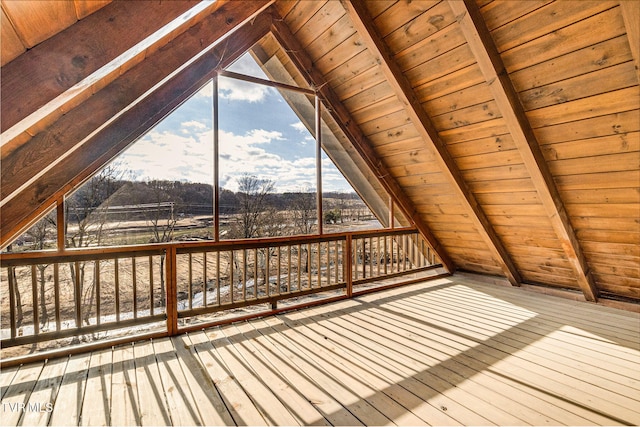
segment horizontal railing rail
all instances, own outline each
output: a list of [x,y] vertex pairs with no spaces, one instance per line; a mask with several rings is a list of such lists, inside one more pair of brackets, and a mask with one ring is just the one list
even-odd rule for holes
[[131,328],[162,322],[166,319],[163,260],[166,256],[167,245],[156,245],[151,247],[100,248],[66,250],[62,252],[37,252],[3,254],[0,264],[1,270],[3,312],[10,314],[1,318],[2,348],[73,337],[78,338],[118,329]]
[[285,300],[293,307],[315,304],[321,296],[350,297],[359,286],[428,270],[439,264],[436,257],[414,228],[363,231],[312,236],[293,236],[263,239],[165,243],[113,248],[91,248],[2,254],[0,272],[2,305],[1,344],[3,348],[67,339],[69,344],[112,338],[123,331],[134,339],[137,334],[158,331],[171,335],[193,327],[194,322],[203,327],[220,321],[218,316],[242,308],[242,316],[252,313],[263,315],[277,311],[279,302]]

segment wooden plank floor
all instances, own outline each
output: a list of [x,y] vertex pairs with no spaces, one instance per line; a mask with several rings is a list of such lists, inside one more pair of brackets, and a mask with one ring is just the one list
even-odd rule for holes
[[640,425],[640,321],[639,314],[483,283],[472,276],[458,276],[362,296],[356,299],[166,339],[146,341],[96,352],[4,369],[1,374],[2,425],[428,425]]

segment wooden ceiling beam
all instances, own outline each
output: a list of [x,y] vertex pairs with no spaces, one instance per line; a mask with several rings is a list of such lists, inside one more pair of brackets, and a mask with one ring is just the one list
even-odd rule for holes
[[499,108],[521,156],[563,249],[571,265],[575,277],[587,301],[597,301],[598,290],[557,188],[517,93],[512,83],[489,31],[474,0],[449,0],[450,5]]
[[[200,20],[214,7],[194,8],[195,1],[175,2],[161,2],[145,0],[132,2],[114,2],[63,31],[37,45],[2,67],[2,77],[0,88],[3,95],[1,106],[1,128],[3,133],[91,75],[91,80],[74,88],[73,92],[47,108],[49,114],[63,113],[64,105],[87,92],[89,96],[93,87],[106,84],[104,80],[115,79],[121,72],[120,68],[111,63],[127,50],[129,56],[144,55],[147,50],[154,50],[168,41],[166,36],[146,44],[141,42],[191,9],[201,9],[195,21]],[[19,129],[14,129],[11,133],[16,136],[29,131],[33,133],[38,121],[46,119],[40,111],[37,118],[33,117],[20,124]],[[179,30],[184,31],[196,23],[182,20]],[[145,25],[139,25],[139,16],[144,16]],[[175,37],[179,33],[173,32],[170,36]]]
[[373,55],[379,59],[380,66],[388,82],[403,105],[410,118],[423,140],[433,148],[437,154],[436,159],[445,175],[449,178],[465,207],[470,211],[470,215],[485,243],[500,266],[505,275],[514,286],[518,286],[521,281],[521,276],[512,260],[475,197],[468,187],[461,173],[434,125],[419,101],[409,81],[393,58],[392,54],[376,28],[363,0],[342,1],[356,29]]
[[273,16],[271,32],[283,47],[296,66],[309,83],[318,91],[318,95],[329,112],[351,142],[354,148],[379,180],[381,184],[402,211],[415,225],[430,246],[439,257],[444,267],[452,274],[455,270],[455,265],[444,249],[420,217],[411,201],[383,164],[377,157],[369,142],[329,84],[321,72],[316,69],[312,61],[276,10],[271,8]]
[[[89,132],[95,128],[85,129],[86,126],[54,128],[50,132],[58,132],[73,141],[73,137],[84,138],[83,144],[75,148],[73,156],[62,156],[43,174],[18,191],[16,198],[0,207],[0,246],[4,247],[22,232],[49,207],[73,188],[88,178],[116,156],[130,144],[146,132],[201,87],[216,71],[228,65],[246,51],[270,30],[270,14],[257,14],[272,2],[232,2],[233,7],[221,11],[216,19],[218,29],[213,31],[221,35],[230,30],[225,25],[239,27],[238,34],[226,39],[162,83],[153,92],[129,105],[119,105],[112,91],[107,88],[93,97],[96,103],[86,103],[70,113],[75,121],[83,121],[83,116],[96,117],[107,123],[87,137],[69,132],[65,134],[66,130]],[[142,90],[140,86],[144,76],[136,74],[137,78],[128,78],[118,83],[116,94],[125,98],[125,93],[135,93]],[[180,57],[186,45],[175,43],[165,54]],[[149,60],[149,64],[141,63],[137,66],[143,70],[157,66],[158,62]],[[114,102],[123,111],[112,112]],[[116,116],[107,119],[105,110]],[[90,125],[98,122],[91,118]]]
[[634,62],[636,73],[638,77],[638,82],[640,83],[640,1],[625,0],[621,0],[620,3],[621,10],[627,33],[627,37],[630,47]]

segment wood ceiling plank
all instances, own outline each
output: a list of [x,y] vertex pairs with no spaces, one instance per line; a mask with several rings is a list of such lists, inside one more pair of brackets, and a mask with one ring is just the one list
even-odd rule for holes
[[1,9],[0,34],[0,66],[3,66],[17,57],[27,50],[3,9]]
[[473,86],[485,83],[481,73],[474,63],[459,70],[452,72],[428,82],[422,84],[415,87],[416,96],[423,103],[442,97]]
[[597,173],[592,173],[577,175],[558,176],[556,180],[558,187],[561,191],[572,191],[578,189],[585,189],[583,190],[596,189],[625,188],[637,188],[640,181],[640,172],[637,168],[632,170]]
[[[456,159],[456,163],[461,171],[501,167],[511,167],[520,165],[523,163],[520,154],[516,148],[512,150],[507,150],[490,153],[486,153],[481,155],[476,155],[461,157]],[[496,179],[500,179],[500,176],[496,174]]]
[[523,191],[519,192],[499,193],[481,193],[476,196],[479,201],[484,205],[505,205],[509,204],[520,205],[533,205],[535,204],[539,206],[539,198],[536,191]]
[[346,100],[365,91],[370,88],[384,81],[384,77],[378,67],[371,67],[345,83],[333,87],[335,92],[342,100]]
[[425,0],[417,2],[403,0],[394,4],[381,13],[377,13],[374,9],[371,4],[377,2],[368,2],[367,6],[370,14],[378,27],[381,35],[384,37],[403,26],[417,16],[437,5],[439,0]]
[[[536,191],[523,164],[516,167],[501,167],[495,168],[503,170],[493,173],[483,173],[482,170],[471,170],[462,173],[469,184],[469,186],[479,199],[484,194],[509,194]],[[505,175],[508,178],[504,179]],[[495,177],[500,174],[498,178]]]
[[298,1],[285,17],[287,23],[294,34],[298,32],[302,28],[303,28],[316,12],[322,8],[325,2],[323,1]]
[[625,34],[625,28],[623,20],[618,10],[614,8],[555,31],[503,52],[502,59],[506,68],[509,73],[549,60],[621,35]]
[[[115,2],[79,22],[58,35],[47,40],[3,67],[1,85],[0,89],[3,94],[1,106],[2,128],[3,133],[47,103],[109,63],[118,56],[182,14],[193,6],[194,2],[164,2],[136,1],[134,2]],[[145,25],[139,25],[139,16],[145,16]]]
[[[15,179],[19,180],[17,188],[26,174],[24,170],[37,160],[52,165],[17,192],[18,203],[4,203],[0,211],[0,244],[5,245],[18,235],[31,220],[42,212],[42,206],[48,206],[109,161],[199,88],[217,68],[225,66],[249,48],[268,32],[270,22],[263,22],[269,17],[252,21],[258,13],[270,5],[272,1],[243,2],[228,3],[219,12],[209,15],[197,31],[183,33],[171,49],[159,51],[58,121],[48,132],[47,138],[30,140],[44,144],[45,150],[38,147],[27,147],[20,158],[11,159],[13,174],[3,165],[3,193],[6,181],[16,187]],[[139,98],[152,86],[177,69],[202,48],[201,43],[203,39],[211,43],[239,27],[245,30],[240,37],[229,37],[222,43],[202,56],[187,68],[183,69],[164,86],[145,98]],[[82,144],[75,146],[73,156],[59,154],[56,149],[64,153],[70,151],[69,145],[78,140],[84,140]],[[55,140],[60,133],[65,133],[66,138],[51,146],[50,141]],[[91,136],[95,126],[101,126],[100,130]],[[42,152],[47,152],[51,157],[43,158]],[[124,107],[132,107],[123,112]]]
[[550,126],[562,123],[573,122],[599,116],[628,111],[635,111],[637,118],[638,105],[640,105],[640,92],[636,86],[626,88],[600,94],[589,97],[550,106],[529,111],[526,114],[531,126],[536,129],[542,127]]
[[457,194],[464,203],[464,208],[476,223],[491,254],[500,264],[505,275],[513,285],[517,285],[521,282],[520,276],[510,256],[495,233],[486,215],[468,187],[439,134],[417,98],[409,80],[402,72],[397,64],[393,59],[391,51],[380,35],[371,18],[364,2],[358,1],[342,2],[355,25],[368,47],[379,60],[387,79],[403,104],[411,120],[418,129],[426,143],[435,148],[437,162],[442,169],[449,176]]
[[407,123],[368,135],[369,140],[377,146],[381,146],[385,144],[390,144],[407,139],[419,137],[419,133],[413,124]]
[[632,53],[639,84],[640,82],[640,2],[625,0],[621,0],[620,5],[623,18],[627,34],[627,40]]
[[[599,156],[587,157],[571,159],[549,161],[548,166],[555,178],[569,175],[583,175],[612,172],[631,171],[639,170],[640,166],[640,153],[637,151],[631,152]],[[638,181],[634,183],[638,186]]]
[[624,34],[611,39],[605,40],[594,45],[588,46],[570,53],[538,63],[510,74],[515,88],[519,92],[530,90],[603,69],[629,61],[634,59],[627,47],[627,39]]
[[273,34],[283,47],[288,51],[291,58],[299,69],[316,89],[329,111],[340,126],[342,131],[347,135],[354,147],[369,167],[380,179],[381,183],[387,192],[394,200],[405,216],[413,222],[449,272],[455,271],[455,266],[439,242],[418,215],[411,201],[406,195],[402,189],[389,173],[386,168],[378,159],[366,138],[328,83],[325,78],[299,44],[281,17],[277,15],[277,11],[273,10],[274,15],[271,30]]
[[447,95],[436,98],[426,102],[421,101],[426,110],[433,116],[449,113],[456,110],[480,104],[485,104],[494,100],[487,85],[483,81],[482,83],[470,86],[459,90]]
[[567,204],[567,211],[573,216],[577,216],[585,218],[591,217],[610,218],[637,218],[640,212],[640,210],[637,203],[632,202],[628,203],[606,203],[598,204],[594,203],[586,204]]
[[528,283],[535,284],[539,283],[539,284],[552,286],[561,288],[565,288],[578,289],[575,279],[568,278],[565,276],[561,276],[557,274],[545,274],[538,271],[532,272],[527,271],[525,278]]
[[362,51],[341,65],[341,67],[333,70],[333,71],[326,74],[325,80],[336,86],[342,84],[348,83],[357,76],[370,69],[377,66],[374,59],[366,51]]
[[450,25],[422,40],[402,51],[395,53],[394,58],[402,70],[407,70],[425,62],[465,44],[464,38],[460,32],[456,30],[456,25]]
[[562,123],[533,130],[540,144],[551,144],[591,138],[606,137],[612,135],[622,135],[640,130],[640,120],[638,120],[638,111],[630,110],[629,111],[619,112],[601,116],[587,118],[576,122]]
[[298,0],[278,0],[274,5],[277,9],[279,13],[282,17],[286,18],[289,13],[295,6],[298,2]]
[[378,0],[374,2],[370,2],[369,6],[371,15],[375,18],[384,12],[398,2],[397,0]]
[[528,191],[527,189],[532,188],[528,171],[524,164],[518,164],[510,166],[495,166],[491,168],[475,169],[461,172],[465,179],[473,189],[474,193],[479,192],[494,192],[517,191]]
[[374,120],[360,123],[361,130],[365,135],[369,135],[380,132],[387,131],[396,127],[399,125],[412,125],[411,121],[402,105],[395,103],[398,109],[394,112],[385,115]]
[[359,34],[354,33],[342,42],[315,61],[315,66],[324,73],[327,73],[338,68],[343,64],[364,50]]
[[605,242],[591,242],[587,241],[584,245],[584,250],[591,253],[610,254],[610,255],[619,254],[623,257],[630,260],[636,259],[640,262],[640,247],[636,244],[628,244]]
[[477,155],[485,154],[516,149],[512,138],[509,134],[505,134],[468,141],[448,145],[448,149],[454,158]]
[[598,301],[598,289],[592,276],[567,212],[555,184],[551,173],[520,102],[496,47],[475,3],[466,1],[448,1],[470,46],[500,108],[515,143],[519,150],[525,165],[530,175],[553,227],[557,234],[566,255],[571,263],[574,276],[588,301]]
[[554,0],[529,0],[527,1],[495,1],[485,6],[479,6],[485,19],[486,24],[489,29],[493,30],[533,11],[549,3]]
[[503,26],[491,32],[498,51],[502,52],[529,41],[547,34],[576,22],[612,8],[617,5],[615,0],[604,1],[600,0],[594,1],[582,0],[579,8],[572,2],[554,2],[534,10]]
[[344,10],[335,1],[328,1],[319,9],[299,31],[295,34],[301,45],[306,48],[308,46],[318,37],[318,34],[322,34],[324,29],[328,29],[337,33],[341,31],[346,34],[353,33],[353,30],[349,31],[349,28],[335,26],[336,21],[340,20],[344,15]]
[[77,18],[82,19],[95,12],[113,1],[111,0],[74,0]]
[[625,232],[636,233],[640,232],[640,225],[637,221],[637,218],[620,218],[616,219],[606,218],[591,217],[587,218],[576,218],[574,222],[577,234],[578,233],[584,230],[597,230],[603,232]]
[[492,100],[485,103],[473,105],[468,107],[461,108],[441,115],[430,115],[431,120],[436,128],[441,132],[448,130],[488,121],[501,117],[501,113],[496,103]]
[[417,138],[406,139],[402,140],[389,144],[377,145],[372,141],[374,147],[376,147],[376,151],[382,153],[384,157],[389,157],[394,155],[411,153],[415,151],[424,150],[427,148],[421,138],[417,136]]
[[389,50],[394,54],[401,52],[444,29],[456,20],[450,10],[445,3],[440,2],[433,7],[423,12],[417,12],[414,18],[387,36],[383,36],[378,32],[379,36],[384,39],[387,45],[394,48]]
[[[405,177],[416,177],[422,174],[431,174],[441,172],[441,168],[437,163],[432,161],[422,163],[404,164],[400,166],[392,167],[387,168],[397,179]],[[449,180],[448,183],[451,185]]]
[[[617,231],[584,229],[577,232],[581,239],[588,241],[606,243],[611,243],[634,244],[640,241],[640,227],[636,232],[624,231]],[[637,275],[640,275],[640,269],[637,269]]]
[[526,111],[550,106],[613,91],[638,85],[637,73],[632,62],[626,62],[561,81],[520,92],[520,99]]
[[[394,94],[379,101],[375,104],[369,104],[353,111],[349,110],[354,120],[359,123],[378,123],[378,119],[386,116],[390,116],[399,111],[403,111],[403,107],[398,101]],[[390,122],[387,126],[393,126],[394,122]]]
[[[314,53],[320,57],[326,52],[331,50],[331,47],[337,46],[353,35],[355,31],[347,16],[344,15],[330,26],[326,26],[326,30],[322,32],[322,33],[305,47],[310,56],[314,59]],[[316,35],[318,34],[318,27],[315,27]]]
[[640,205],[640,187],[630,188],[614,188],[603,190],[605,189],[578,189],[570,191],[561,191],[564,201],[568,204],[575,203],[590,204],[594,203],[598,204],[615,203],[634,203]]
[[17,33],[27,48],[31,48],[75,23],[77,19],[74,3],[67,1],[62,2],[54,0],[40,0],[36,2],[20,1],[5,1],[1,2],[3,8],[12,22]]
[[473,58],[466,44],[463,44],[445,53],[406,71],[406,78],[411,82],[413,87],[418,87],[426,83],[462,69],[473,64]]

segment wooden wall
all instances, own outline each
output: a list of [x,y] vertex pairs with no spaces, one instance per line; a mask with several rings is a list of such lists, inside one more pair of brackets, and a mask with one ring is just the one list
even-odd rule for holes
[[[495,233],[524,282],[579,289],[575,268],[553,224],[537,187],[503,116],[504,110],[496,101],[448,1],[386,1],[364,2],[377,32],[413,91],[454,161],[453,169],[463,177],[462,190],[472,193],[468,200],[460,196],[460,189],[439,160],[433,143],[429,143],[382,69],[380,55],[355,28],[353,21],[340,2],[277,2],[281,15],[365,134],[376,153],[410,197],[421,217],[459,268],[502,275],[503,263],[487,243],[486,233]],[[638,77],[620,5],[618,1],[542,2],[481,1],[477,4],[534,134],[561,198],[559,206],[568,213],[568,222],[587,263],[586,269],[601,292],[640,299],[639,161],[640,157]],[[486,227],[473,216],[477,210],[469,200],[475,200],[490,224]]]
[[603,292],[640,297],[639,208],[640,127],[638,78],[620,5],[616,0],[590,2],[561,2],[514,7],[510,11],[491,3],[481,9],[513,82],[561,195],[598,287]]

